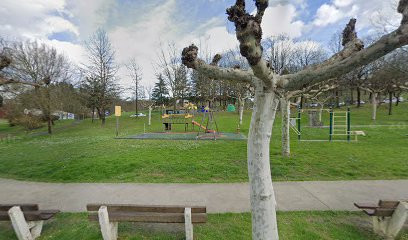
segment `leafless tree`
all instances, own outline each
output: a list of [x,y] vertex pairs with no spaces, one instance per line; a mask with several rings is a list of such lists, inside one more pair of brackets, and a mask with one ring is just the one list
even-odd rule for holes
[[138,114],[138,102],[141,96],[142,92],[144,92],[144,89],[142,85],[141,84],[142,76],[142,72],[140,66],[137,64],[136,59],[132,59],[127,65],[126,63],[126,67],[129,73],[129,75],[133,83],[133,87],[131,87],[131,88],[135,95],[135,111],[136,117]]
[[98,116],[104,126],[105,123],[105,112],[118,94],[120,88],[116,82],[117,78],[116,76],[118,68],[115,62],[115,52],[107,33],[103,29],[98,29],[90,38],[86,43],[88,62],[84,67],[85,78],[82,86],[87,94],[93,108],[97,110]]
[[35,92],[32,101],[42,112],[43,118],[48,122],[48,133],[51,134],[52,130],[53,119],[52,114],[56,107],[55,105],[55,101],[52,101],[54,92],[52,92],[53,86],[59,82],[63,82],[69,80],[70,76],[70,64],[64,56],[57,53],[56,49],[46,46],[48,45],[27,41],[25,42],[14,42],[9,50],[12,61],[9,67],[9,75],[14,79],[20,79],[16,83],[22,83],[26,85],[30,85],[35,87]]
[[180,58],[178,49],[174,43],[168,43],[166,47],[162,45],[160,51],[159,56],[159,60],[157,64],[157,70],[158,74],[157,76],[161,75],[168,88],[170,94],[173,99],[173,106],[175,110],[178,98],[183,96],[178,95],[183,93],[186,87],[187,81],[187,71],[183,65]]
[[255,103],[248,138],[248,169],[250,188],[250,194],[252,214],[252,232],[253,239],[279,239],[276,218],[276,202],[272,183],[270,167],[270,141],[272,134],[272,128],[278,104],[277,92],[299,90],[307,86],[313,85],[347,73],[359,67],[374,61],[396,49],[408,44],[408,1],[401,0],[397,11],[404,15],[401,24],[396,31],[386,35],[366,49],[363,43],[357,36],[355,29],[356,20],[352,18],[343,33],[343,50],[323,63],[311,66],[301,71],[292,74],[282,75],[277,74],[268,67],[267,61],[262,58],[263,50],[261,46],[262,32],[261,24],[263,16],[268,5],[268,0],[255,0],[256,12],[254,16],[245,11],[245,0],[238,0],[231,8],[227,9],[228,19],[235,24],[237,38],[240,43],[240,52],[248,61],[251,67],[251,71],[244,71],[239,69],[223,68],[210,64],[198,58],[198,48],[194,45],[185,48],[182,53],[182,61],[186,66],[202,73],[213,79],[226,79],[250,83],[255,87]]

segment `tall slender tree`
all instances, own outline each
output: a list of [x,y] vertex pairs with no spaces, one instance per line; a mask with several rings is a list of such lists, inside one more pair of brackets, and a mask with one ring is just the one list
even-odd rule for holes
[[83,83],[83,87],[86,91],[88,93],[89,99],[93,104],[97,111],[100,120],[103,126],[105,123],[106,112],[118,94],[120,89],[117,83],[117,75],[118,68],[115,62],[115,53],[110,40],[106,31],[98,29],[90,38],[86,43],[86,47],[88,60],[88,63],[84,65],[85,78]]
[[155,101],[157,105],[162,105],[167,103],[167,99],[169,92],[163,77],[160,73],[157,78],[158,78],[158,82],[155,83],[152,93],[152,100],[154,100]]
[[126,67],[129,73],[129,75],[133,83],[133,87],[131,87],[131,88],[135,95],[135,113],[137,117],[138,115],[138,102],[141,96],[143,90],[144,93],[144,89],[142,85],[141,84],[142,76],[142,72],[140,66],[137,64],[136,59],[132,59],[127,65],[126,63]]

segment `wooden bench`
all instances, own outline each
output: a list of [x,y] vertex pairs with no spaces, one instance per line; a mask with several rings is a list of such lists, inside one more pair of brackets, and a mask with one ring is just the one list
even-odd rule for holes
[[0,221],[11,221],[12,225],[19,240],[33,240],[39,237],[41,233],[44,221],[50,219],[56,215],[60,210],[39,210],[38,204],[0,204]]
[[395,239],[403,227],[405,223],[408,218],[408,202],[404,201],[380,200],[377,204],[355,203],[354,204],[357,208],[362,209],[365,213],[373,218],[373,228],[375,233],[385,236],[388,239]]
[[94,221],[99,221],[102,234],[104,240],[116,240],[118,235],[118,222],[134,222],[157,223],[185,223],[186,239],[189,240],[193,240],[193,224],[201,223],[205,223],[207,219],[206,207],[196,207],[174,206],[123,205],[113,204],[88,204],[87,207],[89,220]]

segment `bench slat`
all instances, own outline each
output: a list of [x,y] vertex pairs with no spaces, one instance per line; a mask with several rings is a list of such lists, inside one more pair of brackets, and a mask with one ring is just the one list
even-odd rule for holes
[[20,207],[22,211],[38,211],[39,209],[38,204],[0,204],[0,212],[8,212],[9,209],[15,206],[19,206]]
[[399,206],[400,201],[396,201],[384,200],[380,200],[378,206],[382,208],[395,208],[393,209],[397,208],[398,204]]
[[377,208],[374,213],[373,216],[388,217],[392,216],[395,210],[395,209],[391,208],[393,209],[387,208]]
[[374,209],[378,208],[378,205],[377,204],[363,203],[354,203],[355,206],[360,209]]
[[[33,221],[48,220],[50,219],[60,211],[58,210],[45,210],[43,211],[23,211],[24,217],[26,221]],[[4,212],[0,212],[0,221],[10,221],[10,219],[8,213],[3,211]]]
[[[184,213],[155,213],[121,212],[108,212],[109,216],[109,220],[112,222],[137,222],[160,223],[184,223],[185,221],[184,217]],[[204,213],[196,213],[192,215],[192,223],[205,223],[207,220],[207,215]],[[92,221],[98,221],[98,217],[97,213],[89,213],[88,218]]]
[[[87,210],[90,211],[98,211],[101,206],[107,206],[108,210],[108,212],[139,212],[144,213],[142,212],[151,213],[184,213],[184,209],[190,206],[172,206],[150,205],[152,206],[146,205],[140,205],[118,204],[88,204],[87,206]],[[202,206],[192,206],[191,209],[192,213],[206,213],[206,207]]]

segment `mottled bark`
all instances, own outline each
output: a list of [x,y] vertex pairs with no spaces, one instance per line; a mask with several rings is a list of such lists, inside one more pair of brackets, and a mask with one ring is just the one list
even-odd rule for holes
[[272,134],[272,128],[275,118],[278,101],[275,95],[272,91],[264,91],[261,86],[257,88],[255,95],[255,104],[252,116],[248,139],[247,151],[248,163],[248,169],[250,188],[250,195],[252,218],[252,236],[254,240],[275,239],[279,239],[278,234],[276,214],[276,203],[274,191],[272,183],[270,163],[270,142]]

